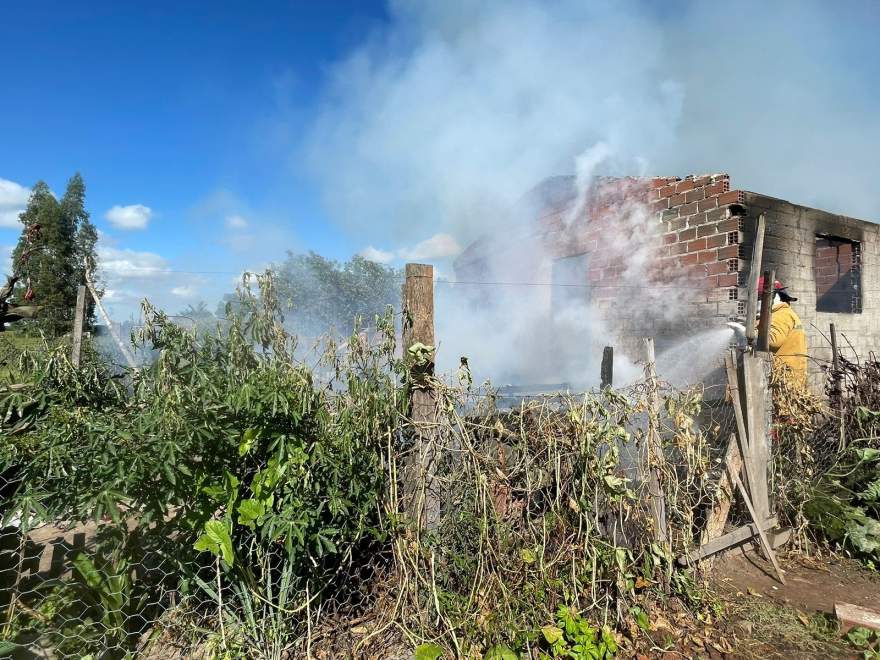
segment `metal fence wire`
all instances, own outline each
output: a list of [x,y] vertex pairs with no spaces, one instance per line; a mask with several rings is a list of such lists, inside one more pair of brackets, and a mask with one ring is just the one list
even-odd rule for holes
[[[56,510],[49,502],[23,502],[15,496],[22,483],[17,465],[8,463],[0,477],[0,652],[20,657],[156,658],[345,656],[406,657],[418,635],[446,636],[457,653],[466,654],[466,635],[491,634],[493,622],[506,617],[526,629],[540,629],[543,613],[565,602],[617,616],[628,607],[620,566],[654,561],[668,566],[650,550],[658,532],[651,506],[650,475],[656,471],[663,489],[671,553],[677,556],[693,549],[716,496],[723,454],[737,425],[723,385],[680,389],[643,380],[628,388],[514,397],[487,390],[436,382],[437,418],[427,423],[401,417],[394,433],[382,438],[381,469],[388,485],[379,503],[386,535],[357,543],[332,566],[311,558],[314,578],[301,579],[283,536],[269,544],[252,535],[249,546],[238,547],[235,570],[224,560],[220,540],[216,557],[203,553],[192,563],[193,530],[181,526],[179,511],[170,505],[159,519],[119,505],[87,520],[44,518],[37,512]],[[819,478],[840,452],[839,420],[816,399],[797,401],[790,397],[777,413],[774,491],[779,509],[803,494],[804,483]],[[432,525],[420,535],[399,522],[409,515],[434,517]],[[415,470],[426,445],[435,459],[429,472]],[[648,449],[650,432],[657,432],[663,455],[652,457]],[[745,523],[745,512],[732,510],[730,525]],[[806,411],[810,420],[795,429],[790,422]],[[542,572],[542,591],[534,591],[534,573]],[[456,612],[475,625],[455,623]],[[58,491],[48,482],[42,493]]]

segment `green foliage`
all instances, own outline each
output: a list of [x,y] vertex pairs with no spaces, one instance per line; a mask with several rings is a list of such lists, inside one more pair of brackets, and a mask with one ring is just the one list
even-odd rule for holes
[[562,605],[557,612],[555,624],[544,626],[541,631],[543,641],[548,651],[542,654],[542,658],[570,658],[574,660],[598,660],[615,657],[618,646],[611,630],[606,627],[596,628],[577,611]]
[[865,660],[880,660],[880,632],[862,627],[856,627],[848,631],[845,637],[852,647],[861,652],[861,657]]
[[[35,320],[21,323],[25,326],[42,331],[47,337],[58,337],[70,331],[75,307],[78,285],[84,284],[86,271],[94,272],[96,264],[96,252],[97,232],[85,208],[85,187],[81,176],[77,172],[69,181],[64,195],[60,201],[56,199],[45,182],[35,184],[27,207],[20,217],[24,228],[12,256],[13,270],[22,277],[17,293],[19,303],[23,303],[22,298],[30,288],[33,295],[33,304],[41,306],[41,311]],[[91,328],[94,320],[94,303],[90,302],[87,312],[86,324]]]
[[444,649],[436,644],[429,643],[425,643],[416,647],[414,654],[414,660],[438,660],[444,657],[445,653]]
[[[386,476],[382,458],[405,401],[398,389],[391,318],[379,319],[382,343],[371,347],[356,333],[344,351],[329,350],[326,359],[336,377],[332,383],[316,383],[310,369],[292,359],[296,339],[285,331],[271,278],[259,277],[255,285],[243,286],[229,326],[208,336],[172,324],[164,314],[145,305],[146,326],[140,339],[159,352],[156,362],[130,374],[129,384],[111,377],[98,362],[86,361],[82,369],[73,369],[64,350],[51,350],[27,360],[26,370],[33,386],[30,396],[42,398],[32,424],[19,430],[0,449],[0,468],[16,469],[21,485],[9,503],[8,514],[20,511],[28,526],[55,520],[85,521],[110,517],[118,534],[104,538],[105,548],[133,563],[146,557],[178,567],[166,589],[195,585],[207,594],[204,575],[220,557],[222,590],[230,601],[227,608],[247,620],[245,612],[255,584],[275,585],[286,575],[288,600],[304,600],[306,592],[321,594],[340,574],[340,565],[354,547],[387,537],[381,514]],[[302,621],[285,608],[285,624],[272,629],[295,637]],[[265,598],[278,608],[278,589],[269,589]]]
[[810,497],[805,507],[805,512],[809,519],[824,536],[874,566],[880,565],[880,499],[877,494],[880,489],[880,449],[866,445],[871,441],[863,441],[850,447],[835,468],[826,473],[816,486],[809,491]]
[[[355,255],[350,261],[339,263],[312,252],[304,254],[289,253],[285,261],[272,267],[277,276],[277,289],[280,299],[292,303],[292,312],[286,322],[295,333],[307,336],[320,336],[332,329],[345,333],[350,329],[358,318],[370,319],[383,314],[387,306],[399,307],[402,273],[398,270]],[[217,312],[220,317],[226,316],[225,309]],[[235,305],[235,297],[230,295],[229,300]]]

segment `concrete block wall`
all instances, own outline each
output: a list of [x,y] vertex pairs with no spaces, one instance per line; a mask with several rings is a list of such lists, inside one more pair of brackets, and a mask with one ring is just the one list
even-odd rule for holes
[[[802,319],[807,336],[810,359],[811,384],[820,392],[823,384],[821,366],[831,361],[831,348],[828,340],[830,323],[834,323],[837,329],[842,354],[851,359],[857,356],[864,358],[870,353],[880,351],[880,225],[799,205],[757,193],[745,192],[742,198],[748,214],[744,222],[744,243],[750,255],[757,218],[761,213],[765,213],[766,225],[762,269],[776,268],[778,278],[798,300],[792,306]],[[861,313],[820,312],[816,310],[817,296],[826,290],[828,283],[821,248],[817,259],[816,236],[831,236],[858,242],[860,246]],[[747,295],[743,288],[741,296]]]

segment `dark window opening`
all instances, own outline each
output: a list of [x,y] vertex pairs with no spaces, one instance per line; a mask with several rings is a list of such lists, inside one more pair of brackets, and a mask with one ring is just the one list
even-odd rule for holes
[[815,240],[814,263],[814,274],[816,290],[816,310],[821,312],[844,313],[862,313],[861,282],[861,247],[859,242],[826,235],[817,235]]
[[551,303],[554,314],[570,309],[584,307],[590,303],[590,292],[588,278],[588,267],[589,263],[587,253],[555,260],[552,265],[552,292]]

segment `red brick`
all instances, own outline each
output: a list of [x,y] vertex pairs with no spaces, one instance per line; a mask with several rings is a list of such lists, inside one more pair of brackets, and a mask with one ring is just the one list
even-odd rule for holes
[[707,248],[714,248],[723,247],[727,245],[727,234],[717,234],[712,236],[707,237]]
[[670,255],[677,255],[685,253],[687,250],[687,243],[677,243],[670,246]]
[[698,201],[705,199],[705,190],[701,187],[696,187],[686,193],[686,200],[688,203]]
[[678,240],[682,242],[693,240],[697,237],[696,228],[692,227],[681,231],[678,235]]
[[[714,263],[710,263],[706,266],[707,274],[712,275],[717,275],[729,273],[727,263],[723,261],[715,261]],[[711,252],[707,252],[707,254],[714,254]]]
[[699,253],[699,263],[702,264],[713,263],[711,264],[719,263],[716,261],[717,257],[715,251],[711,250],[706,250]]
[[713,197],[712,198],[708,198],[698,202],[698,209],[701,211],[707,211],[717,207],[717,198]]
[[718,275],[717,287],[729,287],[738,286],[739,277],[737,273],[730,273],[726,274]]
[[695,186],[700,187],[704,186],[711,182],[711,176],[707,175],[696,177],[694,180]]
[[676,187],[672,185],[668,186],[659,189],[659,194],[660,198],[667,198],[672,196],[676,191]]
[[677,242],[677,233],[671,233],[663,235],[663,241],[664,245],[668,245]]
[[738,257],[739,253],[739,245],[732,245],[718,249],[718,257],[719,261],[729,259],[733,259]]
[[724,193],[718,197],[718,202],[719,206],[724,205],[730,204],[741,203],[740,195],[740,191],[731,191]]
[[676,184],[675,190],[679,193],[688,191],[694,188],[694,183],[693,179],[686,179],[681,181]]
[[665,210],[669,208],[669,202],[668,198],[662,198],[651,203],[653,211],[658,213]]
[[680,266],[689,266],[698,264],[699,260],[699,255],[696,253],[690,253],[683,256],[679,257],[678,262]]
[[692,240],[688,242],[687,246],[688,250],[688,253],[697,252],[701,251],[706,249],[706,241],[703,237],[703,239]]
[[719,195],[725,192],[725,185],[721,182],[717,182],[710,185],[706,186],[705,190],[706,198],[714,196]]
[[674,195],[670,199],[670,207],[678,206],[686,202],[686,194],[684,193]]

